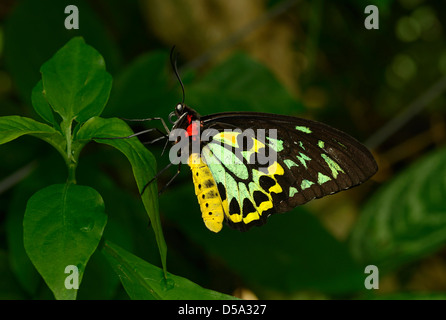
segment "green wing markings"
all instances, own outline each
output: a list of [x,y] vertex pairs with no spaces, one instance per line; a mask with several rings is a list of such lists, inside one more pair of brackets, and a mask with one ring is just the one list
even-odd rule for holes
[[292,197],[297,193],[298,193],[298,190],[296,188],[292,187],[290,187],[289,190],[289,195],[290,199]]
[[302,153],[298,153],[300,154],[296,156],[297,158],[307,170],[307,166],[306,161],[310,161],[312,159],[310,158],[304,154]]
[[327,164],[329,167],[332,173],[333,178],[336,179],[339,173],[345,173],[342,168],[340,168],[339,164],[325,154],[321,154],[321,156]]
[[274,150],[277,152],[280,152],[284,150],[283,145],[283,141],[281,140],[276,139],[268,137],[267,138],[269,141],[269,146]]
[[301,132],[309,134],[313,132],[307,127],[303,126],[296,126],[296,130],[301,131]]
[[283,159],[284,164],[290,169],[294,166],[298,167],[300,166],[293,161],[289,159],[285,159],[284,161]]
[[331,181],[331,178],[325,175],[320,172],[318,174],[318,179],[317,183],[320,185],[326,182]]
[[301,184],[301,189],[304,190],[310,188],[311,186],[312,184],[313,186],[314,182],[307,180],[303,180]]
[[249,175],[248,170],[246,166],[235,154],[235,153],[221,145],[214,143],[210,143],[206,146],[212,151],[213,155],[218,161],[213,160],[209,161],[206,158],[208,166],[209,166],[215,162],[223,163],[225,167],[235,175],[241,179],[248,179]]

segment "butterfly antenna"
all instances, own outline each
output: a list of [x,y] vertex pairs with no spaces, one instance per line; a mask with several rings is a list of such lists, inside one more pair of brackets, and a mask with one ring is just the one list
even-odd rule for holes
[[174,45],[171,50],[170,57],[172,67],[175,74],[181,86],[182,92],[182,104],[184,104],[185,100],[185,91],[183,83],[181,79],[178,71],[177,64],[178,52],[175,57],[174,59],[174,53],[176,46]]

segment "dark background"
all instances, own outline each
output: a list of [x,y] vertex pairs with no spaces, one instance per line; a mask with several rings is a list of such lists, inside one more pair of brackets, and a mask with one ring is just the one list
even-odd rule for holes
[[[184,167],[180,176],[160,198],[160,212],[168,248],[167,269],[207,288],[245,298],[282,299],[366,298],[387,297],[419,298],[445,297],[446,287],[445,217],[443,170],[431,186],[437,192],[435,206],[424,205],[429,196],[420,191],[429,181],[410,179],[416,175],[433,177],[445,158],[440,156],[436,166],[416,166],[421,157],[442,151],[446,140],[445,114],[446,64],[446,4],[441,1],[405,0],[358,1],[218,0],[62,1],[21,1],[3,0],[0,4],[0,116],[20,115],[39,119],[31,107],[31,90],[40,78],[39,67],[71,38],[80,35],[101,53],[114,80],[111,97],[102,117],[144,118],[159,116],[166,118],[181,99],[181,91],[168,62],[169,49],[175,44],[180,55],[178,63],[186,91],[186,103],[202,114],[229,111],[251,110],[300,116],[325,122],[354,136],[372,149],[380,170],[370,181],[355,189],[315,201],[284,215],[273,216],[265,226],[242,233],[225,227],[221,233],[213,234],[204,228],[188,167]],[[50,292],[26,256],[21,239],[21,221],[27,199],[40,188],[66,179],[64,165],[57,153],[46,144],[31,137],[0,146],[0,299],[52,298]],[[104,198],[109,219],[104,236],[149,262],[159,266],[159,257],[152,231],[138,195],[130,166],[123,156],[110,148],[91,143],[83,152],[78,170],[78,184],[93,186]],[[118,299],[127,297],[116,276],[99,253],[95,253],[88,265],[78,298]],[[379,233],[369,229],[361,214],[371,219],[385,208],[397,208],[394,215],[386,216],[397,224],[405,222],[408,214],[420,206],[426,209],[418,222],[394,228],[392,253],[383,254],[373,239]],[[375,263],[380,268],[380,289],[371,291],[364,289],[364,266]],[[80,30],[66,30],[64,8],[69,4],[77,5],[80,12]],[[379,30],[366,30],[364,8],[370,3],[379,7]],[[399,190],[394,181],[410,167],[415,174],[404,181],[421,187],[417,190]],[[161,144],[148,147],[159,158],[158,167],[162,168],[168,161]],[[161,177],[159,184],[163,185],[175,171]],[[416,228],[428,220],[429,228]]]

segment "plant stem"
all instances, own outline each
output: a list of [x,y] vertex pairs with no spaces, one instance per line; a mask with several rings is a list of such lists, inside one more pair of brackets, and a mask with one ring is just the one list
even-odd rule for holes
[[65,133],[67,150],[67,156],[66,161],[68,172],[67,184],[76,184],[75,172],[77,165],[72,153],[72,122],[71,120],[68,124],[64,121],[62,124],[65,129]]

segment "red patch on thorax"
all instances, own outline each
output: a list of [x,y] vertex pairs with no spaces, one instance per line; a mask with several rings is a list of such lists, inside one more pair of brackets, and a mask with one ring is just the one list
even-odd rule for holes
[[186,131],[188,136],[193,138],[195,141],[199,133],[199,122],[197,121],[192,121],[192,115],[187,115],[187,120],[189,125],[187,126]]

